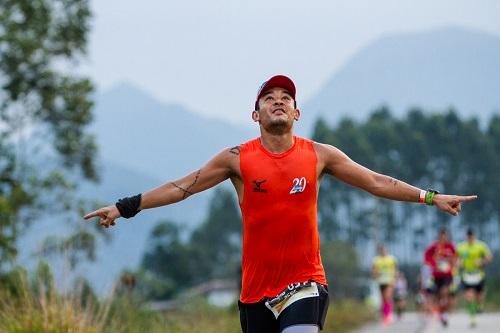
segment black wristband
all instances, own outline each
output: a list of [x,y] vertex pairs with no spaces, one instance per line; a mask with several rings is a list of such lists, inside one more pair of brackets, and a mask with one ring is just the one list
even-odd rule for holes
[[118,200],[115,205],[120,213],[121,216],[125,218],[129,218],[134,216],[140,211],[139,209],[141,201],[142,194],[138,194],[138,195],[130,197],[126,197]]

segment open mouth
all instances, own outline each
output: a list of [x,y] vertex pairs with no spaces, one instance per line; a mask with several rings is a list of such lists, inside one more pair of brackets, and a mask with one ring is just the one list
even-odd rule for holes
[[285,113],[284,109],[280,108],[276,108],[278,109],[273,110],[273,114],[274,114],[278,112]]

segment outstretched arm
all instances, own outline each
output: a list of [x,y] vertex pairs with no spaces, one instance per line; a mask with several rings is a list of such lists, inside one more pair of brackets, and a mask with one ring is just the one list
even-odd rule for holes
[[[316,143],[315,148],[317,152],[321,170],[322,172],[330,174],[347,183],[362,189],[374,195],[385,198],[395,200],[411,202],[419,202],[420,196],[422,190],[397,179],[381,174],[375,172],[353,161],[344,153],[335,147],[328,145]],[[461,203],[477,199],[477,195],[465,196],[438,194],[434,196],[432,203],[440,209],[453,215],[458,215],[461,209]]]
[[[171,204],[181,201],[194,194],[208,189],[233,176],[238,174],[239,155],[231,153],[231,149],[226,149],[214,157],[204,166],[200,169],[184,177],[172,182],[167,183],[149,191],[142,193],[138,210],[153,208]],[[102,226],[107,227],[115,225],[115,219],[121,216],[119,211],[116,205],[105,206],[84,216],[84,219],[88,220],[94,217],[99,217],[99,222]]]
[[218,184],[227,179],[231,176],[232,171],[230,159],[234,157],[225,150],[216,156],[200,169],[184,177],[172,182],[167,183],[159,187],[142,194],[140,209],[146,209],[158,207],[171,204],[183,200],[192,195],[210,188]]

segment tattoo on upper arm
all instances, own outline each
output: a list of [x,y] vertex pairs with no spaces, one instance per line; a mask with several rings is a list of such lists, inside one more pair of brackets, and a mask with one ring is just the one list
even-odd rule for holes
[[237,146],[230,148],[229,152],[235,155],[240,155],[240,146]]
[[194,193],[190,191],[192,187],[196,184],[199,178],[201,171],[201,169],[196,172],[196,173],[194,181],[185,189],[182,187],[173,182],[171,184],[183,192],[183,196],[182,199],[184,199],[189,195],[193,195]]
[[394,179],[395,178],[390,178],[390,181],[393,186],[396,187],[398,184],[399,183],[398,180]]

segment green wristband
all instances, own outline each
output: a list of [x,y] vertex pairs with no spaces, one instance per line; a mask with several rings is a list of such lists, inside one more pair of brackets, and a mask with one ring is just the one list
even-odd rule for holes
[[428,205],[433,205],[433,199],[436,194],[439,194],[439,192],[435,190],[429,189],[428,189],[425,195],[425,203]]

